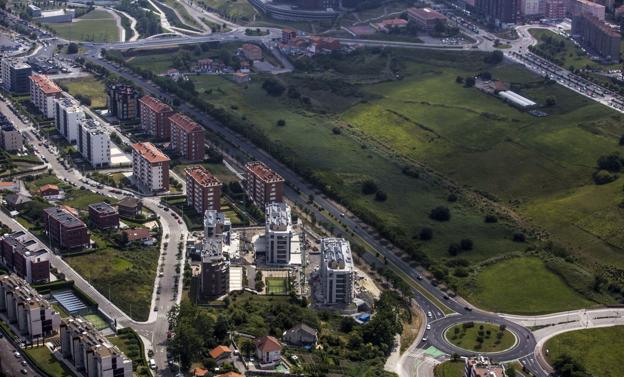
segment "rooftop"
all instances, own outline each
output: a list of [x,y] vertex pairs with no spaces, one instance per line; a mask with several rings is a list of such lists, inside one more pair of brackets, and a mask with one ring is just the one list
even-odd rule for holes
[[48,308],[50,306],[49,302],[34,289],[23,279],[14,274],[4,275],[0,276],[0,285],[7,287],[12,292],[13,292],[17,302],[20,303],[26,302],[31,306],[36,306]]
[[63,92],[56,84],[45,75],[33,74],[30,78],[33,83],[41,90],[46,94],[55,94]]
[[94,203],[89,205],[88,208],[98,213],[99,214],[116,214],[117,210],[109,204],[105,202],[97,202],[99,203]]
[[14,69],[30,69],[31,67],[30,65],[23,61],[19,59],[3,59],[3,63],[4,62],[6,61],[8,65]]
[[71,317],[71,318],[64,320],[63,324],[69,328],[75,335],[79,334],[80,339],[84,347],[87,351],[91,351],[101,356],[110,355],[116,355],[121,357],[126,360],[128,360],[124,354],[96,329],[94,325],[84,319],[75,317]]
[[292,223],[291,216],[291,209],[287,204],[283,203],[272,203],[267,205],[266,210],[266,221],[267,227],[271,230],[285,231],[289,228]]
[[261,352],[265,353],[268,352],[281,351],[282,347],[278,340],[275,337],[271,336],[265,336],[261,338],[259,338],[256,342],[256,347],[261,350]]
[[149,108],[151,110],[158,113],[159,112],[170,112],[174,110],[168,105],[169,104],[164,103],[157,99],[151,96],[147,95],[140,98],[139,101]]
[[133,208],[141,204],[141,200],[137,198],[131,197],[124,197],[124,198],[120,200],[117,204],[119,206],[125,207],[129,207]]
[[87,132],[92,135],[101,134],[106,134],[107,136],[107,133],[99,122],[93,119],[88,118],[90,119],[83,119],[80,123],[83,128]]
[[42,186],[38,189],[39,194],[40,193],[43,193],[50,190],[56,191],[60,191],[59,186],[58,186],[54,184],[46,184]]
[[41,260],[47,260],[48,255],[46,250],[38,247],[38,244],[34,237],[21,231],[18,231],[5,236],[2,238],[6,244],[11,245],[13,251],[18,253],[22,255],[27,258],[35,257]]
[[194,181],[202,186],[207,187],[221,186],[221,182],[206,169],[202,166],[195,166],[184,169],[187,177],[192,177]]
[[339,270],[353,270],[353,262],[349,242],[342,238],[322,238],[320,247],[323,259],[330,269]]
[[176,113],[169,117],[170,122],[176,125],[181,128],[187,133],[197,132],[203,130],[201,126],[189,117],[181,113]]
[[64,97],[57,99],[56,102],[67,111],[70,112],[80,112],[82,111],[80,103],[76,100],[72,98]]
[[432,9],[428,8],[416,8],[412,7],[414,8],[408,8],[408,14],[415,16],[422,19],[432,20],[439,19],[446,19],[446,17],[440,13]]
[[250,162],[245,165],[246,169],[252,172],[260,179],[266,182],[283,182],[284,180],[280,175],[275,172],[263,163],[259,161],[253,161],[255,162]]
[[133,229],[128,229],[123,232],[127,235],[129,243],[130,242],[146,239],[151,237],[151,235],[148,229],[144,228],[135,228]]
[[166,162],[170,161],[169,157],[166,155],[150,142],[146,142],[142,143],[136,143],[132,145],[132,147],[136,153],[137,153],[147,160],[148,162],[153,163]]
[[230,348],[224,345],[219,345],[213,349],[209,352],[210,356],[214,359],[216,359],[227,353],[231,353],[231,352]]
[[57,207],[50,207],[43,210],[50,217],[54,219],[62,224],[67,227],[81,227],[86,225],[79,219],[65,210],[61,208]]

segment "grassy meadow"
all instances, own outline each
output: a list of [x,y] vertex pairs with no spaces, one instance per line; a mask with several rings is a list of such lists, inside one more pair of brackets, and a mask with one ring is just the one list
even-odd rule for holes
[[107,12],[99,10],[94,10],[76,19],[72,22],[53,24],[47,24],[59,37],[69,40],[76,41],[103,42],[115,42],[120,40],[119,30],[113,16]]
[[91,99],[91,108],[106,108],[106,88],[104,83],[92,76],[90,76],[77,79],[66,79],[58,81],[59,86],[65,88],[73,97],[79,94],[87,97]]

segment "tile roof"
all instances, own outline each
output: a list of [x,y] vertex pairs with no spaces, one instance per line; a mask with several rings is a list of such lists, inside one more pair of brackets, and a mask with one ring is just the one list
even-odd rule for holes
[[123,232],[127,234],[129,243],[130,242],[145,239],[151,237],[151,235],[148,229],[144,228],[136,228],[132,229],[128,229]]
[[231,353],[231,351],[229,347],[223,345],[219,345],[213,349],[209,352],[210,356],[214,359],[217,359],[223,355],[227,353]]
[[49,190],[54,190],[59,191],[59,187],[57,185],[53,184],[46,184],[42,186],[38,189],[39,194]]
[[131,146],[135,151],[149,162],[154,163],[165,162],[170,161],[169,157],[166,155],[150,142],[146,142],[142,143],[136,143]]
[[221,185],[221,182],[206,169],[202,166],[194,166],[185,169],[186,176],[193,177],[194,181],[203,186],[214,186]]
[[217,375],[216,377],[245,377],[241,374],[236,372],[231,371],[226,373]]
[[256,341],[256,346],[260,351],[264,353],[269,352],[281,351],[282,347],[278,340],[275,337],[271,336],[264,336]]
[[158,112],[173,111],[173,109],[168,104],[164,103],[157,99],[151,96],[146,95],[140,98],[139,101],[140,102],[146,106],[151,110],[158,113]]
[[172,125],[176,125],[182,129],[187,133],[197,132],[202,130],[202,128],[199,124],[194,121],[189,117],[181,113],[176,113],[169,117],[169,119]]
[[31,81],[35,83],[38,88],[42,90],[46,94],[54,94],[61,93],[62,91],[59,86],[58,86],[51,80],[45,75],[33,74],[30,78]]
[[278,174],[271,169],[263,163],[259,161],[253,161],[255,162],[250,162],[245,165],[246,169],[250,170],[257,176],[261,179],[268,182],[271,181],[283,181],[284,179]]

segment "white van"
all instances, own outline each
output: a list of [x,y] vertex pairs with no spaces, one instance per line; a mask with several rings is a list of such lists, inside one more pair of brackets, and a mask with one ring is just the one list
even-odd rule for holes
[[155,370],[157,369],[157,367],[154,359],[152,358],[150,359],[149,360],[149,365],[150,369]]

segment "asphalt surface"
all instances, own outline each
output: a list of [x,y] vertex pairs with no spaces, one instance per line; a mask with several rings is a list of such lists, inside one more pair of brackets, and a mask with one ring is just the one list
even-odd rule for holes
[[[8,377],[27,376],[42,376],[34,370],[25,360],[23,356],[19,357],[15,357],[14,353],[17,351],[21,356],[22,350],[18,350],[4,335],[0,339],[0,373]],[[22,370],[26,370],[26,373],[23,373]],[[0,334],[2,334],[1,330]]]

